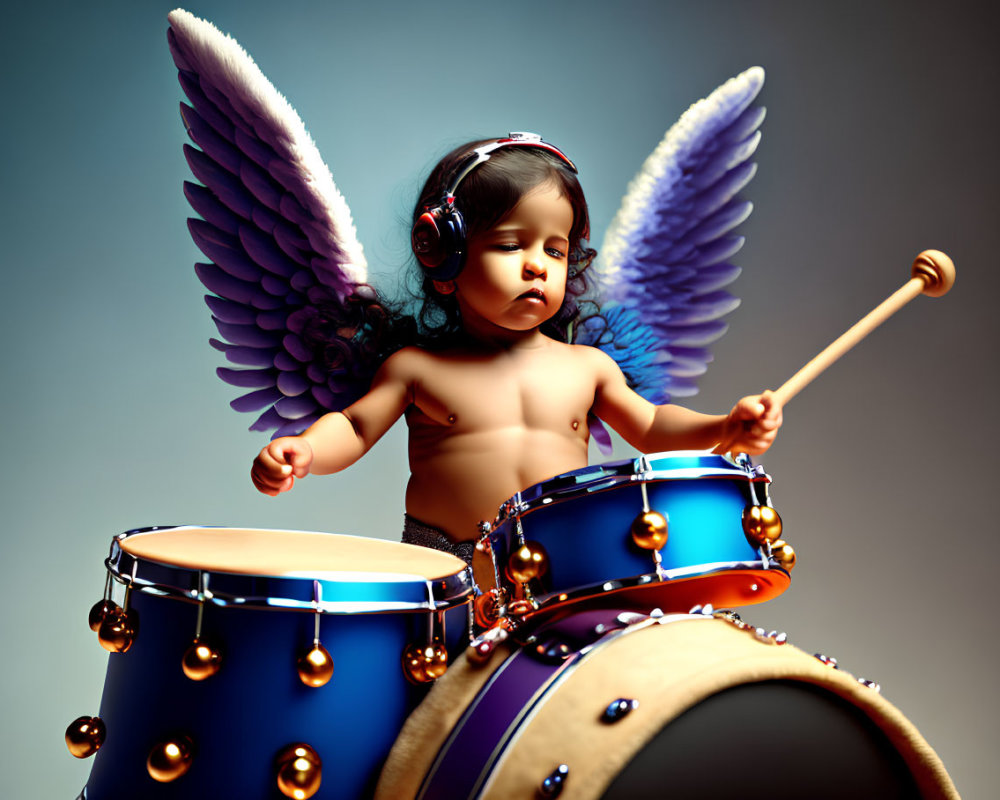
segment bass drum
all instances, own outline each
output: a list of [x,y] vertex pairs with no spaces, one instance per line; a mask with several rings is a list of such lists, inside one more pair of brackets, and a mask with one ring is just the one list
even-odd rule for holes
[[584,611],[542,628],[521,649],[500,645],[479,665],[483,652],[471,648],[445,675],[407,721],[382,772],[375,800],[486,798],[651,798],[655,797],[768,798],[956,798],[957,794],[940,760],[912,724],[868,683],[738,621],[708,614],[644,615],[629,611]]

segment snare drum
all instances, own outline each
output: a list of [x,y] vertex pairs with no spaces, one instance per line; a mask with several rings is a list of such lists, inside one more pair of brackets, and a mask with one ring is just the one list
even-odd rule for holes
[[88,800],[220,797],[263,800],[281,797],[361,797],[370,794],[379,769],[404,720],[426,692],[426,686],[407,678],[426,678],[443,671],[441,642],[448,638],[459,648],[468,643],[467,624],[471,577],[465,564],[451,555],[394,542],[331,534],[266,530],[178,527],[133,531],[114,538],[107,564],[111,579],[126,586],[121,631],[101,628],[102,644],[125,651],[111,653],[99,716],[106,731],[83,796]]
[[958,798],[942,763],[911,723],[870,685],[776,638],[708,614],[653,615],[589,608],[538,628],[534,641],[518,649],[500,645],[485,664],[477,665],[469,654],[458,660],[408,719],[380,777],[375,800],[506,800],[510,798],[625,798],[700,797],[769,800],[859,797],[898,798]]
[[[780,520],[770,505],[767,489],[770,478],[743,455],[737,459],[700,452],[675,452],[592,466],[552,478],[517,494],[502,506],[488,538],[498,581],[509,601],[520,601],[521,613],[513,603],[515,617],[564,610],[568,605],[603,597],[599,602],[645,609],[686,610],[698,604],[732,607],[762,602],[784,591],[789,584],[789,561],[778,561],[770,543],[780,531]],[[764,509],[777,524],[754,540],[744,525],[749,514]],[[649,528],[649,511],[663,523],[661,540]]]

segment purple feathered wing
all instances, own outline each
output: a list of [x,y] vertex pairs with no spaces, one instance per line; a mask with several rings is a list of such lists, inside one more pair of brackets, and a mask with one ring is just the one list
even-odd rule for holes
[[721,319],[740,302],[723,289],[741,272],[731,261],[745,240],[732,232],[750,213],[752,206],[737,195],[753,176],[757,166],[750,161],[759,141],[764,109],[752,104],[763,84],[764,71],[756,66],[725,83],[708,97],[691,106],[673,126],[633,180],[607,233],[595,266],[599,276],[603,315],[585,322],[578,340],[604,349],[618,362],[633,388],[652,402],[661,403],[697,392],[696,381],[712,358],[708,346],[724,334],[728,325]]
[[[189,135],[198,148],[185,145],[184,152],[197,183],[185,182],[184,192],[200,219],[189,219],[190,234],[211,263],[197,263],[196,272],[211,295],[205,296],[222,340],[210,340],[239,369],[221,368],[217,372],[225,382],[249,391],[231,402],[236,411],[262,412],[250,430],[276,430],[274,436],[299,433],[325,412],[345,407],[367,389],[374,367],[355,352],[364,334],[363,321],[353,320],[355,299],[368,293],[365,262],[349,210],[299,117],[236,42],[205,21],[179,9],[169,13],[168,42],[188,104],[181,103],[181,113]],[[319,324],[342,334],[318,346],[310,332]]]

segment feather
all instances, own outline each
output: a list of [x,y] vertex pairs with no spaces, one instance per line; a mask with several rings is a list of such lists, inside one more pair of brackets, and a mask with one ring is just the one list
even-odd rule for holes
[[239,218],[223,205],[211,191],[200,185],[185,181],[183,187],[185,196],[194,210],[210,225],[232,235],[237,235],[241,224]]
[[245,388],[268,388],[275,385],[275,378],[274,371],[270,369],[249,369],[237,370],[221,367],[216,371],[220,378],[230,385]]
[[275,404],[275,409],[287,420],[291,420],[300,419],[308,414],[315,413],[317,409],[317,405],[315,399],[310,395],[301,395],[297,396],[286,396],[279,400]]
[[300,395],[306,393],[311,388],[310,382],[306,376],[297,372],[283,372],[277,376],[277,386],[283,395],[291,397]]
[[224,271],[214,264],[196,263],[195,270],[198,277],[206,288],[217,295],[237,303],[252,306],[259,292],[259,288],[255,284],[235,278]]
[[284,332],[287,328],[289,315],[287,311],[283,309],[263,312],[256,313],[255,321],[260,330]]
[[272,407],[275,402],[281,398],[280,391],[272,387],[248,393],[237,398],[230,403],[231,407],[235,410],[242,412],[253,412]]
[[[269,392],[267,402],[254,408],[247,407],[243,408],[237,407],[237,402],[244,398],[239,398],[230,404],[235,410],[257,411],[263,408],[267,408],[252,424],[249,429],[253,431],[265,432],[276,429],[280,430],[287,422],[274,407],[274,403],[281,398],[281,393],[276,388],[272,390],[265,390]],[[250,398],[250,394],[244,397]]]
[[231,363],[249,367],[267,368],[274,366],[274,356],[272,351],[268,349],[226,344],[223,349],[227,360]]
[[188,134],[194,143],[199,146],[204,154],[230,173],[238,174],[243,159],[239,151],[229,142],[204,121],[194,108],[182,105],[182,116],[185,122]]
[[256,322],[257,314],[253,310],[245,305],[211,295],[206,295],[205,300],[213,316],[225,322],[244,325]]
[[244,250],[256,264],[275,275],[289,279],[304,265],[295,264],[276,246],[273,238],[256,228],[244,225],[240,228],[239,239]]
[[198,219],[188,219],[188,228],[195,243],[204,254],[231,276],[251,283],[260,282],[263,276],[259,267],[248,258],[238,239]]
[[290,333],[283,337],[282,344],[286,352],[297,360],[302,363],[307,363],[312,360],[313,352],[298,335]]
[[261,348],[272,348],[277,347],[281,340],[280,335],[262,330],[255,325],[241,325],[226,323],[216,319],[214,321],[219,332],[226,340],[233,344]]
[[298,435],[304,431],[319,418],[320,414],[310,414],[298,419],[292,420],[280,426],[275,432],[275,436],[287,436]]
[[[235,143],[236,130],[234,125],[204,94],[198,82],[197,76],[189,71],[180,71],[178,75],[179,82],[191,105],[205,122],[211,126],[214,131],[228,142]],[[181,115],[186,128],[189,127],[185,111],[189,107],[181,103]]]

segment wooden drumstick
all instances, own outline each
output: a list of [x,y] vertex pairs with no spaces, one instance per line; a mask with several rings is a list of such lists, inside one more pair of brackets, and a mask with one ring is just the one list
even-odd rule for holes
[[[868,334],[914,298],[923,293],[932,297],[940,297],[949,291],[955,281],[955,268],[951,259],[944,253],[936,250],[926,250],[919,254],[913,264],[911,279],[894,293],[823,350],[774,392],[775,398],[784,406],[814,379],[864,338]],[[717,444],[711,452],[720,453],[728,451],[731,442]]]
[[955,281],[955,268],[951,259],[944,253],[936,250],[926,250],[919,254],[913,265],[911,279],[894,293],[823,350],[774,392],[776,398],[782,405],[786,404],[815,378],[858,343],[869,333],[918,295],[925,294],[931,297],[940,297],[949,291]]

